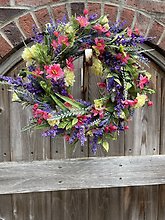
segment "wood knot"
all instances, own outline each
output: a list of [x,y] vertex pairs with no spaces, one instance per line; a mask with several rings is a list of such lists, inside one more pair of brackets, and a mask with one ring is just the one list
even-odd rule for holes
[[0,108],[0,114],[4,111],[2,110],[4,109]]

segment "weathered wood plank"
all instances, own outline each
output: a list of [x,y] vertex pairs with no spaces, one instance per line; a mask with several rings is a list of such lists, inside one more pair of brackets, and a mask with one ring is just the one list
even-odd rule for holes
[[0,195],[0,220],[11,220],[12,218],[13,213],[12,210],[12,200],[11,195]]
[[5,162],[0,165],[0,194],[17,193],[32,192],[75,189],[96,188],[118,187],[127,186],[135,186],[148,185],[165,184],[165,155],[155,156],[129,156],[121,157],[101,158],[77,159],[48,161],[20,162]]
[[9,109],[9,100],[8,87],[6,86],[0,85],[0,161],[9,161],[10,159],[10,141],[9,137],[10,131],[10,126]]

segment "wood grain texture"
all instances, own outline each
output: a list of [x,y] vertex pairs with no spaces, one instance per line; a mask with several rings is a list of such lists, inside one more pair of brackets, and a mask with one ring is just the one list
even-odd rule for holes
[[5,161],[10,161],[10,137],[9,139],[10,133],[10,118],[9,111],[10,113],[9,106],[9,95],[7,86],[4,86],[0,85],[0,162]]
[[[92,219],[98,220],[102,219],[103,220],[109,219],[122,220],[122,209],[121,211],[122,206],[118,205],[121,203],[122,199],[121,194],[122,190],[118,188],[108,188],[102,189],[104,188],[100,189],[89,189],[89,220],[94,220]],[[98,147],[97,151],[95,155],[97,157],[118,156],[120,156],[124,155],[124,133],[121,133],[117,140],[115,141],[111,140],[109,141],[110,149],[108,153],[104,150],[102,146],[98,145]],[[103,95],[102,91],[99,91],[97,84],[97,82],[101,81],[101,77],[100,76],[96,76],[94,72],[93,73],[91,68],[90,67],[89,76],[89,99],[92,103],[94,99],[101,98]],[[93,152],[91,151],[91,147],[89,143],[89,156],[93,156]]]
[[89,188],[97,188],[131,186],[165,184],[165,155],[153,156],[133,156],[102,158],[78,159],[46,161],[22,162],[23,163],[16,162],[2,163],[0,167],[0,194],[14,193],[33,192],[57,190],[82,189]]
[[[52,203],[51,208],[52,220],[54,219],[59,220],[88,220],[88,190],[70,190],[66,191],[58,191],[52,192]],[[65,140],[61,137],[57,137],[57,138],[51,140],[51,158],[54,159],[70,158],[83,157],[87,157],[88,155],[88,144],[86,144],[83,148],[81,147],[79,142],[73,147],[70,146],[72,145],[67,144]],[[72,93],[75,98],[80,99],[82,98],[81,83],[81,69],[83,65],[83,61],[82,58],[81,58],[74,61],[75,69],[75,79],[76,81],[72,90]]]
[[12,220],[13,213],[12,204],[12,199],[11,195],[0,195],[0,220]]

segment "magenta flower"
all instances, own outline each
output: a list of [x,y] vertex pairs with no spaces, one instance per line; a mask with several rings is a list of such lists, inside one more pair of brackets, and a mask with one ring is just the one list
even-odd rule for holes
[[60,36],[59,36],[57,40],[52,40],[52,44],[51,44],[54,49],[55,50],[56,50],[58,46],[63,44],[67,46],[69,46],[68,37],[62,35]]
[[51,46],[55,49],[53,50],[56,50],[58,46],[58,42],[55,40],[53,40],[51,45],[53,45]]
[[104,89],[102,88],[106,88],[106,83],[102,82],[99,82],[97,83],[98,87]]
[[118,53],[116,56],[117,60],[119,60],[123,63],[127,64],[130,57],[128,54],[125,56],[121,53]]
[[149,82],[148,78],[147,77],[147,76],[140,75],[140,81],[138,85],[140,88],[141,89],[143,89],[145,84]]
[[66,60],[67,68],[72,71],[74,71],[74,66],[73,61],[74,61],[72,57],[71,57]]
[[82,27],[86,27],[89,23],[87,18],[82,16],[78,16],[76,20],[79,22],[81,28]]
[[69,46],[68,37],[62,35],[58,37],[58,44],[60,45],[65,44],[63,45]]
[[131,107],[133,107],[137,104],[138,100],[136,99],[132,100],[126,100],[122,101],[122,104],[124,104],[124,107],[127,108],[130,106]]
[[153,102],[152,101],[148,101],[148,105],[149,107],[153,105]]
[[96,47],[95,45],[96,49],[98,49],[100,53],[103,53],[105,49],[105,46],[104,39],[100,39],[96,38],[95,41]]
[[127,30],[127,34],[130,38],[132,35],[132,29],[128,27]]
[[93,28],[95,30],[100,34],[108,31],[107,30],[107,29],[100,24],[96,24]]
[[88,15],[89,12],[88,9],[84,9],[83,13],[84,15]]
[[59,36],[59,32],[58,31],[54,31],[54,33],[53,33],[55,37],[58,37]]
[[64,73],[60,66],[60,64],[53,64],[55,65],[46,66],[44,67],[47,73],[46,79],[47,77],[47,79],[51,78],[49,79],[54,79],[56,82],[60,77],[61,79],[64,75]]
[[33,74],[36,76],[39,76],[43,74],[44,72],[39,69],[41,68],[36,68],[34,72],[33,70]]
[[116,126],[112,124],[111,124],[105,127],[105,133],[111,133],[116,131],[117,130],[117,126]]

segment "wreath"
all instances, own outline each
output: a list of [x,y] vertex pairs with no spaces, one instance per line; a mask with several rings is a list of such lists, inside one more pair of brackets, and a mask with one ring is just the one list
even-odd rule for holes
[[[44,129],[43,136],[47,136],[56,137],[58,134],[64,136],[66,141],[72,144],[80,141],[82,147],[90,136],[92,150],[95,154],[99,144],[108,152],[109,148],[108,139],[116,139],[120,132],[128,129],[128,122],[132,115],[135,109],[143,107],[147,102],[149,107],[153,104],[149,99],[147,95],[155,92],[149,86],[151,74],[145,70],[144,65],[149,62],[144,56],[144,50],[141,46],[147,39],[140,35],[138,29],[133,30],[127,27],[123,30],[123,23],[119,22],[111,24],[105,15],[98,18],[94,15],[89,16],[87,8],[82,16],[73,16],[69,22],[64,19],[55,23],[52,21],[46,25],[44,33],[40,33],[34,28],[35,35],[33,39],[34,43],[31,47],[25,47],[22,56],[23,60],[26,61],[26,68],[20,71],[16,78],[9,77],[0,75],[0,82],[11,86],[13,90],[13,96],[12,100],[21,103],[25,106],[32,106],[32,113],[33,117],[30,120],[30,124],[23,129],[24,131],[31,128]],[[101,97],[99,97],[92,103],[86,100],[77,100],[72,96],[71,91],[75,81],[74,64],[74,60],[82,56],[87,49],[92,53],[92,74],[99,75],[100,82],[96,85],[100,91]]]

